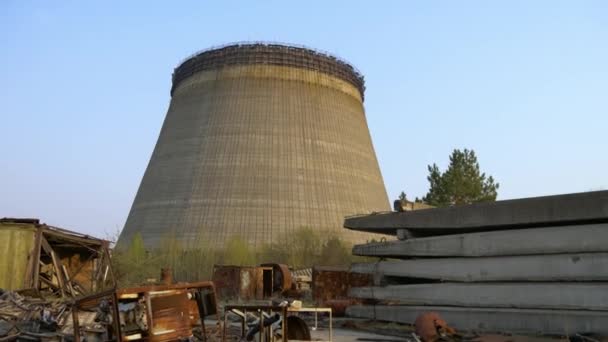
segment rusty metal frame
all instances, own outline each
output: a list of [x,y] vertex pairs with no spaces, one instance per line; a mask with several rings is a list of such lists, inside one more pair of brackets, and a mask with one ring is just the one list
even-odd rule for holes
[[[188,291],[205,289],[209,289],[213,295],[213,299],[215,306],[215,317],[219,323],[221,319],[217,305],[217,296],[215,286],[212,281],[200,281],[202,282],[162,285],[153,285],[119,289],[115,291],[115,293],[117,300],[117,304],[121,295],[137,293],[143,293],[146,299],[147,307],[146,313],[150,328],[153,324],[153,318],[151,312],[149,297],[148,293],[150,292],[174,290],[183,290]],[[205,317],[201,311],[201,303],[197,299],[197,306],[199,310],[199,318],[203,336],[203,340],[207,340],[205,321]]]
[[[233,310],[238,310],[245,313],[253,311],[260,313],[259,319],[260,323],[259,342],[264,342],[264,330],[265,330],[263,325],[264,317],[263,313],[277,312],[281,313],[283,322],[282,325],[282,335],[281,342],[288,342],[287,335],[288,331],[286,317],[287,319],[288,310],[287,306],[265,305],[226,305],[224,308],[223,331],[222,336],[222,342],[226,342],[227,332],[227,317],[229,313],[234,313]],[[246,319],[244,317],[241,321],[241,331],[243,335],[245,332]],[[274,342],[273,337],[270,342]]]
[[74,334],[74,342],[80,342],[80,328],[78,316],[78,312],[83,304],[88,303],[102,299],[110,296],[113,304],[112,307],[114,335],[115,341],[120,341],[122,336],[120,328],[120,321],[118,309],[118,298],[116,289],[112,287],[112,289],[101,292],[78,299],[73,301],[72,308],[72,314]]

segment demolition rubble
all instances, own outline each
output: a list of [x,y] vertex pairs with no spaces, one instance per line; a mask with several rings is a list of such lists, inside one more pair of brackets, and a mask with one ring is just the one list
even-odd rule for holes
[[428,208],[349,217],[344,221],[347,229],[386,234],[395,237],[353,247],[353,254],[375,260],[344,267],[315,266],[308,269],[292,270],[285,264],[272,263],[249,266],[215,265],[212,281],[173,283],[170,269],[162,269],[162,284],[117,289],[111,264],[107,241],[46,225],[34,219],[0,219],[0,239],[6,247],[0,251],[0,341],[178,341],[215,341],[334,340],[334,317],[346,315],[351,327],[360,327],[371,321],[386,325],[395,324],[412,327],[403,337],[410,341],[464,340],[489,341],[488,333],[558,336],[590,341],[608,333],[608,191],[593,192],[502,201],[446,208]]
[[[3,339],[38,340],[74,340],[74,317],[75,300],[116,288],[111,266],[108,241],[94,238],[63,229],[42,224],[36,219],[14,219],[6,218],[0,220],[0,239],[6,247],[0,251],[0,287],[3,291],[0,295],[0,335]],[[84,328],[94,331],[103,330],[105,322],[103,307],[99,307],[82,314],[79,320]]]

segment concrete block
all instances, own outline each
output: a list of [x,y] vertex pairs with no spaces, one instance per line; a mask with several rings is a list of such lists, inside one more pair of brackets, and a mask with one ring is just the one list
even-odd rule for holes
[[350,295],[355,298],[372,299],[395,302],[411,305],[456,306],[465,307],[525,308],[532,309],[571,309],[594,310],[608,310],[608,283],[486,283],[482,284],[474,283],[437,283],[431,284],[397,285],[382,287],[355,287],[350,290]]
[[590,192],[508,200],[442,208],[437,208],[403,212],[396,212],[349,217],[345,218],[344,227],[353,230],[396,235],[397,229],[407,229],[416,236],[424,236],[454,234],[468,232],[498,230],[510,228],[537,227],[608,222],[608,191]]
[[421,256],[461,256],[466,257],[547,254],[572,253],[603,252],[608,252],[608,223],[588,225],[509,230],[451,235],[412,239],[401,241],[390,241],[357,245],[353,249],[354,255],[389,257],[395,258]]
[[383,321],[413,324],[417,316],[424,312],[436,312],[451,326],[461,331],[472,330],[481,332],[541,333],[546,334],[573,335],[577,333],[593,332],[600,334],[608,334],[608,312],[577,310],[546,310],[483,308],[469,308],[430,306],[351,306],[346,309],[347,316],[361,318],[372,319]]
[[608,281],[608,253],[583,253],[579,254],[569,254],[518,256],[467,258],[444,258],[422,259],[395,261],[382,261],[375,263],[360,263],[352,265],[351,271],[361,273],[378,273],[386,276],[431,279],[460,282],[521,281]]

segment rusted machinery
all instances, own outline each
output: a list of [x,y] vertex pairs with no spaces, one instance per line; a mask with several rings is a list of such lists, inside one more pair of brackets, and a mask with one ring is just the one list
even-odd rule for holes
[[267,263],[259,266],[214,265],[213,281],[216,286],[219,296],[226,299],[231,298],[237,298],[243,300],[265,299],[273,296],[282,294],[286,291],[291,289],[292,285],[292,279],[291,272],[286,264]]
[[[306,323],[299,315],[301,313],[314,313],[315,317],[315,325],[313,330],[317,330],[318,313],[326,313],[329,317],[328,341],[333,341],[332,310],[329,308],[303,308],[285,301],[279,304],[269,305],[228,305],[224,307],[224,313],[222,342],[232,340],[236,337],[236,340],[241,341],[273,342],[278,340],[284,342],[291,340],[304,341],[312,341],[310,329]],[[240,336],[231,336],[228,332],[230,314],[236,316],[240,319],[241,326]],[[248,321],[250,318],[254,318],[253,322]]]
[[[204,282],[136,287],[103,292],[90,296],[75,301],[72,313],[74,324],[74,337],[76,342],[80,341],[82,336],[86,336],[88,341],[135,341],[139,340],[152,341],[174,341],[192,339],[203,341],[208,340],[213,331],[207,331],[204,321],[205,317],[216,315],[219,322],[215,289],[213,282],[205,281]],[[92,329],[80,324],[80,318],[84,312],[95,312],[95,322],[100,322],[105,329]]]

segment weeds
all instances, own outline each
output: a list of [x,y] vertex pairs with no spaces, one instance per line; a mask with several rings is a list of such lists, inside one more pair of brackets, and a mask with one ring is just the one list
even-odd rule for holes
[[230,237],[223,248],[211,247],[204,238],[187,245],[173,233],[163,238],[158,249],[148,250],[144,249],[144,242],[140,233],[135,233],[127,250],[115,250],[113,254],[113,266],[120,286],[129,286],[138,285],[152,279],[158,280],[161,268],[172,268],[175,281],[188,281],[207,280],[211,279],[214,265],[218,264],[241,265],[255,265],[266,262],[282,263],[294,268],[304,268],[316,265],[330,266],[349,265],[354,260],[360,259],[351,255],[351,246],[335,236],[323,236],[311,228],[303,227],[282,238],[283,243],[266,244],[258,248],[252,248],[243,237],[236,235]]

